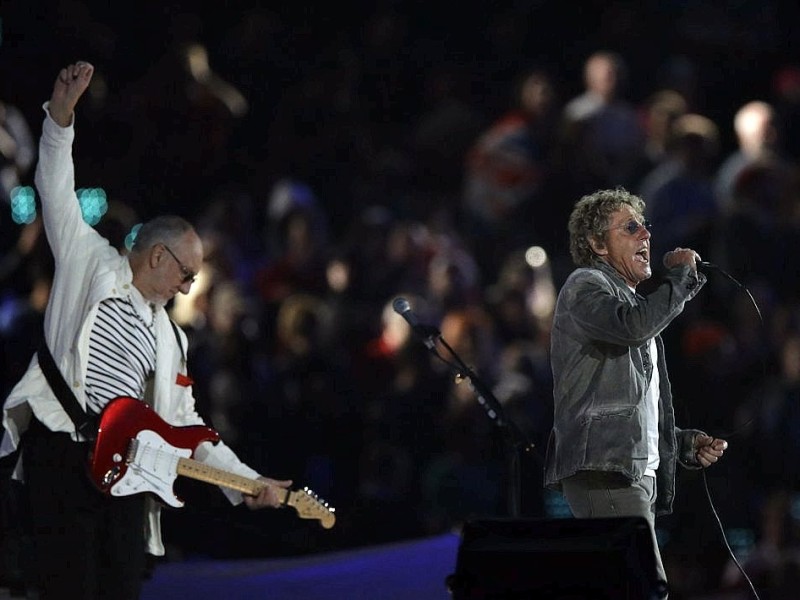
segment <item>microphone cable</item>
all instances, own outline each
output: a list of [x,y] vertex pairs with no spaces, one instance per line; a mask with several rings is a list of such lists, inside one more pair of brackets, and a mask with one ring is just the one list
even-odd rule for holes
[[[719,529],[720,534],[730,557],[737,568],[747,583],[755,599],[760,600],[760,597],[752,581],[739,561],[730,545],[725,533],[725,529],[714,503],[708,483],[706,472],[706,467],[701,469],[702,479],[706,496],[712,513]],[[762,329],[764,325],[762,314],[757,303],[748,288],[716,264],[704,261],[698,261],[698,266],[721,274],[735,284],[738,288],[746,293],[757,313]],[[722,436],[724,440],[735,435],[750,424],[756,417],[751,417],[748,421],[733,431],[728,435]],[[718,438],[714,437],[712,443]],[[766,375],[766,367],[764,371]]]
[[762,315],[757,303],[748,288],[716,264],[705,261],[698,261],[697,266],[718,272],[735,284],[738,288],[746,293],[755,309],[762,327],[764,323]]

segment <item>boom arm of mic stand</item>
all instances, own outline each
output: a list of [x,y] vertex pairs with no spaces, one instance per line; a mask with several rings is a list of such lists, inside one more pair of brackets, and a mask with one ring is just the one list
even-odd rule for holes
[[525,435],[514,422],[505,416],[503,407],[490,390],[480,379],[462,360],[440,335],[439,340],[455,360],[456,364],[449,363],[456,371],[456,376],[469,382],[471,388],[475,393],[479,403],[484,409],[488,417],[493,420],[503,433],[506,444],[509,461],[509,512],[511,517],[518,517],[520,513],[521,499],[521,475],[520,454],[522,450],[529,451],[535,446]]

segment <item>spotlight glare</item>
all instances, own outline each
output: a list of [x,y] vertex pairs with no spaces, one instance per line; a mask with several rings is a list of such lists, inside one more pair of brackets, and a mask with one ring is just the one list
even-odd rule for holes
[[525,259],[528,265],[532,268],[542,267],[547,262],[548,258],[546,251],[540,246],[532,246],[525,251]]
[[32,187],[28,186],[17,186],[10,191],[12,219],[16,224],[30,224],[35,220],[36,214],[35,193]]
[[98,223],[107,211],[108,205],[105,191],[101,188],[82,188],[75,191],[79,201],[84,221],[90,225],[94,226]]

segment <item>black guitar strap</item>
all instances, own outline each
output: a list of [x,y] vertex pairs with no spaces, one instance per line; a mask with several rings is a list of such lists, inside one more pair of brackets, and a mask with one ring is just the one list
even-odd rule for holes
[[58,368],[45,341],[42,341],[37,353],[40,366],[48,383],[64,409],[76,427],[77,431],[86,439],[90,441],[96,439],[98,422],[96,417],[89,414],[82,409],[78,401],[72,392]]

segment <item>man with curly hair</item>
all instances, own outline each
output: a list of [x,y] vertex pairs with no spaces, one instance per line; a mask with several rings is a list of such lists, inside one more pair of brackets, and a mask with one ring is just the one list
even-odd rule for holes
[[664,281],[645,298],[636,292],[637,285],[651,277],[650,225],[643,217],[645,205],[641,198],[619,188],[593,192],[577,201],[569,219],[570,253],[578,268],[570,274],[559,293],[552,330],[551,359],[554,381],[554,423],[547,449],[545,485],[562,492],[573,514],[578,518],[643,517],[650,527],[655,554],[655,594],[667,596],[666,576],[655,536],[655,515],[670,513],[674,496],[676,464],[698,469],[710,466],[721,457],[728,443],[697,430],[677,428],[661,333],[705,284],[705,276],[697,271],[698,253],[682,247],[666,253],[662,261],[666,269]]

